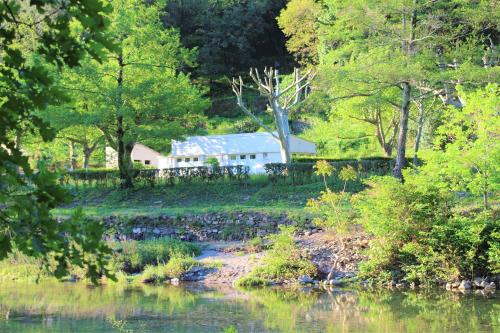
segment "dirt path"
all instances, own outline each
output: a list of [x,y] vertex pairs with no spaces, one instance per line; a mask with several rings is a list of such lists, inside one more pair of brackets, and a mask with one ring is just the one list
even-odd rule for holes
[[[348,278],[356,275],[359,262],[364,259],[363,251],[368,247],[369,239],[365,234],[359,232],[355,234],[343,237],[327,232],[321,232],[313,234],[300,236],[296,238],[297,245],[303,254],[318,268],[319,278]],[[202,254],[195,259],[203,263],[210,264],[214,268],[196,270],[188,278],[193,281],[197,281],[207,284],[232,284],[235,280],[248,274],[259,262],[265,252],[253,253],[248,253],[248,248],[242,240],[232,242],[212,242],[202,243]]]
[[242,248],[244,244],[243,242],[213,242],[209,243],[205,243],[201,255],[195,258],[203,263],[216,263],[218,267],[216,269],[210,270],[200,277],[200,281],[209,284],[231,284],[237,279],[249,273],[256,265],[262,256],[262,253],[251,254],[238,251],[238,248]]

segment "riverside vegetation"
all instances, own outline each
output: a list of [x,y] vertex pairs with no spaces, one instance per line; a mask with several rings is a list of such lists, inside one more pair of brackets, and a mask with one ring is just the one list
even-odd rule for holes
[[[133,303],[150,322],[177,331],[252,331],[319,331],[498,331],[497,289],[500,281],[500,102],[499,1],[270,0],[252,1],[105,0],[25,1],[7,0],[0,2],[0,270],[0,330],[29,331],[30,314],[42,314],[32,331],[54,324],[50,303],[42,310],[27,298],[46,305],[36,281],[50,288],[66,288],[74,307],[81,306],[86,328],[104,331],[129,331],[127,320],[138,312],[121,301]],[[266,165],[266,175],[250,175],[244,166],[224,167],[213,159],[203,167],[161,171],[134,164],[130,153],[137,142],[167,155],[172,141],[195,135],[257,132],[274,132],[287,162]],[[244,307],[219,299],[210,305],[177,284],[183,281],[199,281],[190,287],[199,288],[203,281],[235,283],[237,299],[245,299]],[[316,143],[317,157],[292,156],[289,148],[291,134]],[[64,312],[67,305],[53,292],[64,332],[81,313]],[[117,151],[118,170],[104,170],[107,146]],[[229,323],[221,306],[241,312]],[[92,307],[115,308],[105,320]],[[157,330],[156,326],[130,324],[137,331]],[[169,326],[158,313],[176,313]],[[400,291],[368,290],[370,286],[393,287]],[[95,296],[96,304],[82,302],[88,294]],[[330,302],[329,315],[319,308]],[[443,294],[433,286],[455,291]],[[54,279],[84,283],[55,283]],[[221,297],[214,290],[208,300]],[[96,287],[82,292],[83,284]],[[350,291],[339,289],[348,283]],[[267,285],[250,291],[245,288]]]

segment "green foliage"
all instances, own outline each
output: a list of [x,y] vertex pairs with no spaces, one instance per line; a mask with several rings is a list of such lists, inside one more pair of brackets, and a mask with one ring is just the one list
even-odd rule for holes
[[176,255],[177,256],[172,257],[169,261],[165,266],[165,272],[169,277],[174,278],[179,278],[191,270],[195,266],[199,264],[195,259],[191,258],[193,257]]
[[357,178],[357,174],[353,167],[349,165],[341,169],[338,176],[344,183],[342,191],[334,192],[328,187],[326,179],[331,176],[336,170],[331,164],[324,160],[316,162],[315,167],[317,175],[323,176],[326,191],[322,191],[319,199],[310,199],[307,203],[307,210],[319,216],[314,218],[313,221],[317,226],[328,229],[333,229],[340,233],[344,233],[350,230],[353,226],[352,220],[354,216],[350,203],[350,194],[346,192],[346,188],[348,181],[355,181]]
[[252,253],[257,253],[262,251],[266,246],[264,243],[264,239],[262,237],[258,236],[256,236],[248,241],[246,244],[248,251]]
[[287,5],[286,8],[282,10],[277,20],[280,27],[286,36],[289,38],[286,43],[287,49],[292,53],[304,64],[310,64],[317,62],[318,53],[317,49],[319,44],[318,37],[316,32],[317,28],[317,23],[316,19],[321,9],[320,4],[314,0],[290,0]]
[[213,157],[210,157],[206,159],[204,163],[205,165],[211,167],[216,168],[220,166],[219,160],[217,158]]
[[150,265],[146,265],[143,272],[141,274],[141,280],[145,282],[152,283],[161,283],[169,279],[174,278],[181,278],[185,274],[192,268],[199,264],[196,260],[188,256],[177,255],[171,258],[170,258],[167,264]]
[[116,271],[135,272],[141,271],[146,265],[158,265],[167,263],[171,259],[175,257],[186,257],[200,255],[200,249],[197,245],[169,238],[161,238],[153,240],[137,241],[132,240],[112,243],[111,246],[114,250],[114,254],[112,262],[113,266]]
[[225,328],[223,332],[224,333],[238,333],[238,331],[235,326],[231,325],[231,326]]
[[[166,25],[170,28],[175,28],[180,30],[183,43],[188,47],[199,49],[197,61],[201,64],[196,73],[213,81],[221,77],[239,72],[246,72],[249,67],[268,65],[278,59],[285,66],[288,62],[286,56],[285,41],[275,19],[287,2],[283,0],[267,0],[259,1],[245,0],[223,1],[214,0],[198,1],[184,1],[174,0],[167,3],[165,14]],[[221,83],[213,82],[214,88],[218,88]]]
[[[137,186],[172,185],[182,183],[198,182],[235,181],[242,183],[247,181],[249,177],[249,167],[241,166],[207,167],[188,167],[165,169],[155,169],[138,162],[134,168],[129,170],[130,177],[135,180]],[[77,170],[63,173],[60,178],[60,183],[65,185],[74,186],[77,190],[80,186],[85,187],[115,187],[120,185],[120,174],[118,170],[110,169],[95,169],[93,170]]]
[[234,129],[235,127],[237,133],[250,133],[257,132],[260,128],[261,127],[252,120],[251,119],[245,118],[246,119],[239,120],[234,123]]
[[360,266],[362,276],[379,280],[402,279],[427,284],[464,277],[468,278],[493,272],[495,268],[496,247],[491,247],[500,228],[499,220],[493,216],[491,212],[462,214],[457,213],[454,209],[458,203],[451,193],[441,190],[437,184],[431,183],[417,173],[406,173],[404,185],[390,177],[374,178],[369,181],[370,188],[364,191],[353,203],[359,214],[358,222],[362,224],[367,232],[374,236],[368,254],[368,260]]
[[237,284],[242,286],[267,284],[266,280],[280,282],[284,280],[293,280],[303,275],[316,276],[317,272],[315,266],[308,260],[302,257],[300,250],[297,246],[294,239],[295,227],[282,225],[280,228],[280,233],[267,236],[272,245],[269,250],[263,258],[261,264],[255,268],[251,273]]
[[[105,32],[108,23],[105,17],[111,8],[102,1],[97,0],[69,1],[65,2],[35,1],[24,3],[17,1],[5,1],[0,4],[0,59],[0,106],[0,204],[1,208],[0,225],[0,259],[4,258],[15,248],[28,255],[40,258],[47,263],[49,257],[55,258],[57,265],[55,275],[62,278],[71,263],[86,267],[94,282],[98,278],[107,250],[100,238],[102,234],[99,226],[81,224],[81,215],[62,222],[55,221],[50,214],[50,210],[66,200],[67,194],[56,185],[56,178],[39,163],[38,172],[33,171],[18,145],[13,138],[24,132],[39,133],[44,141],[54,139],[54,133],[42,119],[34,113],[36,109],[42,110],[51,105],[56,105],[67,98],[49,69],[59,70],[64,66],[76,67],[86,53],[97,59],[105,48],[112,46]],[[95,254],[94,260],[86,258],[85,252]],[[51,15],[54,11],[60,15]],[[74,30],[78,26],[80,31]]]
[[0,282],[8,282],[12,281],[21,282],[36,282],[45,278],[49,278],[51,275],[49,270],[43,267],[43,263],[40,259],[36,259],[28,256],[16,250],[12,251],[5,260],[0,261]]
[[162,2],[145,3],[138,0],[114,0],[112,3],[113,11],[110,15],[111,22],[109,32],[118,43],[118,49],[108,55],[102,63],[86,58],[80,69],[65,72],[64,84],[75,91],[73,112],[78,113],[84,108],[84,116],[92,126],[98,127],[102,132],[108,145],[118,153],[118,163],[121,178],[125,187],[133,186],[130,171],[132,163],[130,155],[135,143],[139,142],[150,145],[160,151],[169,151],[169,139],[177,139],[187,134],[196,132],[203,118],[202,114],[210,102],[202,97],[204,90],[192,83],[190,77],[179,69],[185,66],[194,66],[195,52],[182,47],[178,30],[164,28],[161,20],[163,13]]
[[266,286],[271,284],[270,280],[258,277],[251,276],[248,276],[240,278],[239,279],[235,281],[235,286],[238,287],[259,287]]
[[445,114],[443,121],[443,125],[438,128],[434,151],[427,152],[424,156],[425,163],[420,172],[427,174],[428,180],[443,188],[453,191],[469,192],[474,196],[481,196],[483,200],[483,208],[489,209],[488,198],[496,195],[500,189],[500,142],[495,139],[500,130],[500,118],[498,114],[499,96],[500,92],[498,84],[490,84],[485,88],[470,92],[465,92],[462,88],[458,89],[465,102],[464,108],[460,110],[449,108]]

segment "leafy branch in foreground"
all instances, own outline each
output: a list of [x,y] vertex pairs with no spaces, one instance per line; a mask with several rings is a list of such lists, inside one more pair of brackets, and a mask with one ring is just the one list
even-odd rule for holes
[[[77,67],[80,60],[86,53],[98,59],[105,48],[113,48],[105,33],[107,22],[106,16],[110,11],[110,6],[99,0],[37,1],[23,2],[8,0],[0,3],[0,81],[0,259],[5,258],[14,248],[30,256],[41,257],[46,263],[54,258],[56,262],[55,274],[60,277],[65,274],[70,264],[85,266],[94,283],[101,274],[100,267],[102,267],[108,250],[101,239],[102,233],[98,225],[80,223],[81,215],[77,215],[68,221],[58,222],[51,216],[50,210],[67,199],[67,193],[56,185],[56,176],[44,170],[43,163],[39,163],[37,173],[32,169],[14,138],[21,130],[32,133],[39,133],[45,141],[53,139],[55,134],[44,121],[35,115],[35,110],[43,110],[48,106],[57,104],[65,98],[49,68],[55,68],[58,73],[63,66]],[[80,27],[80,33],[73,31],[76,26]]]

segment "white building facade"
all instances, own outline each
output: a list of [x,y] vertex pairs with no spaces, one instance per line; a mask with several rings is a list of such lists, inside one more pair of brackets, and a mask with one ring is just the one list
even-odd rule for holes
[[[159,169],[183,167],[197,167],[206,165],[208,159],[216,158],[220,166],[233,166],[242,165],[250,167],[250,174],[265,173],[264,165],[268,163],[284,163],[279,142],[272,134],[265,132],[251,133],[186,137],[185,141],[172,141],[172,148],[170,156],[164,156],[141,144],[136,144],[132,152],[132,159],[140,161],[144,164],[149,164]],[[291,135],[290,140],[290,147],[292,154],[316,154],[316,144]],[[108,149],[106,155],[108,156]]]
[[[131,153],[131,158],[133,162],[138,162],[144,165],[149,166],[156,168],[160,168],[160,160],[165,157],[158,152],[140,143],[136,143]],[[110,147],[106,147],[106,168],[118,168],[118,154],[114,149]]]

